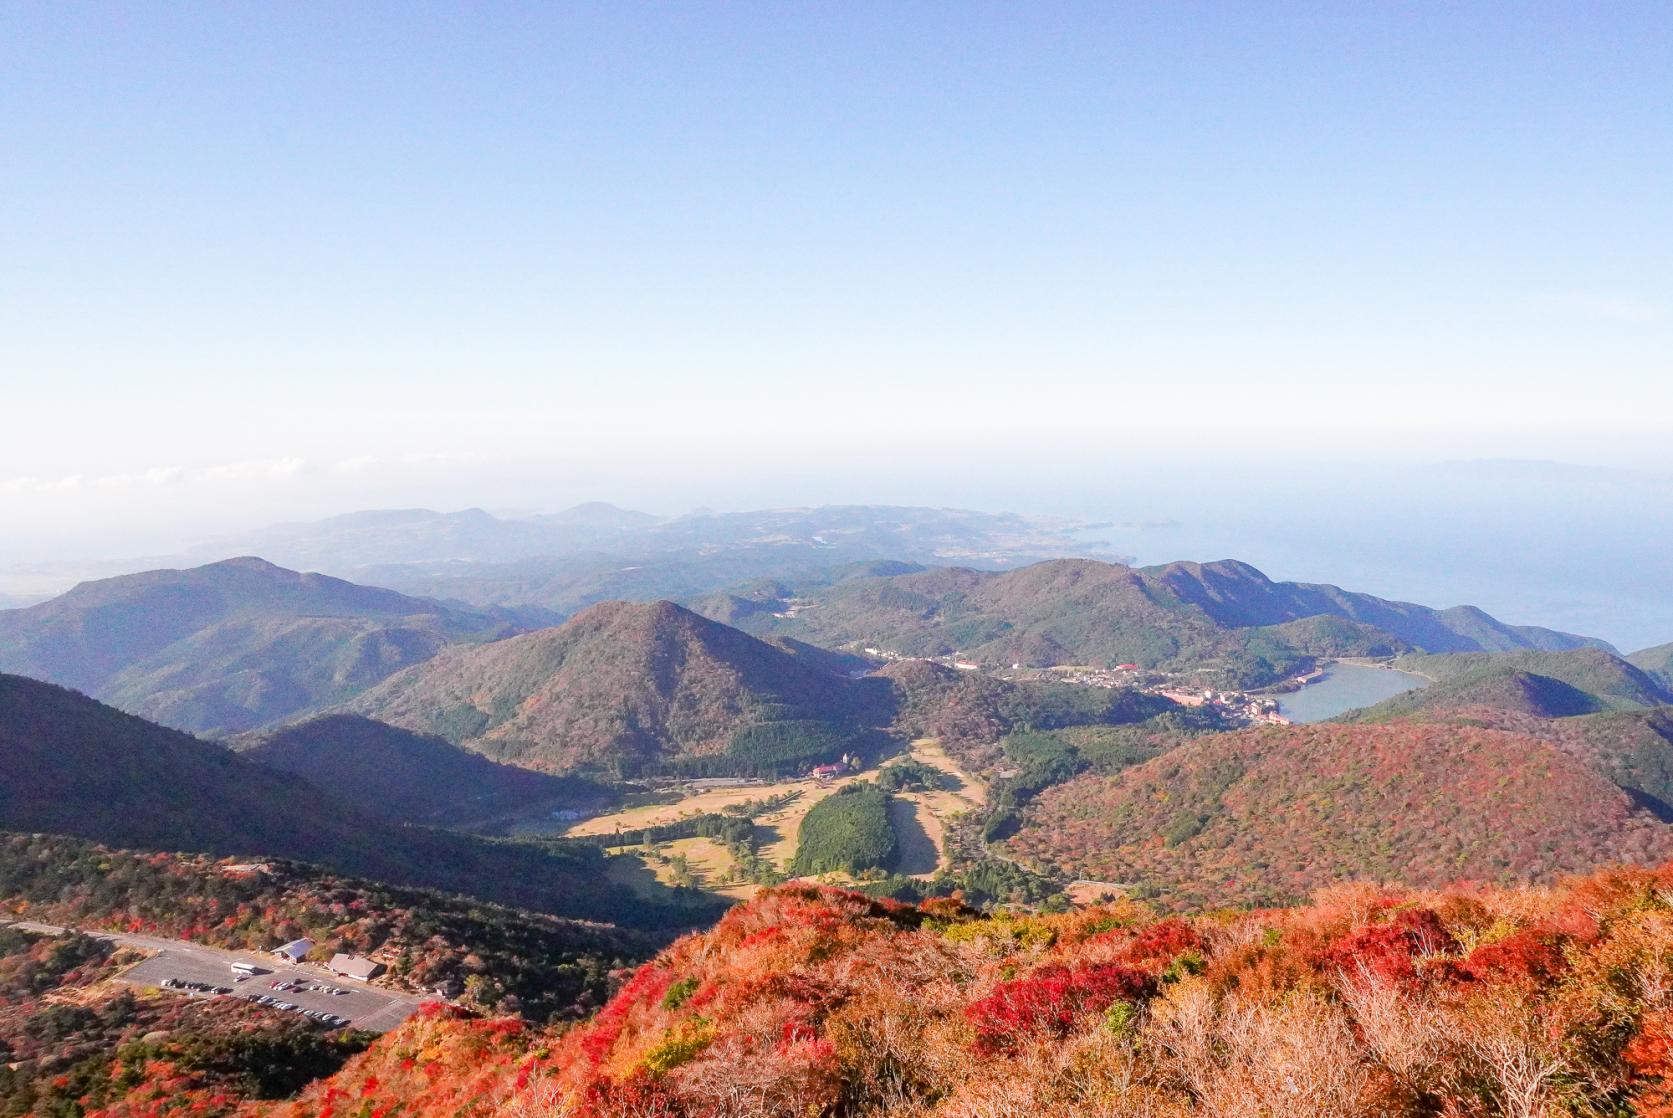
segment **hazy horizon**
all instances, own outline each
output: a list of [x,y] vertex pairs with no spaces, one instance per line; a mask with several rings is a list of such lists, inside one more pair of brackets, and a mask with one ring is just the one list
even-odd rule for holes
[[[447,5],[188,9],[124,5],[13,6],[0,13],[0,139],[11,157],[0,193],[1,563],[168,555],[193,541],[370,507],[547,509],[598,498],[655,511],[882,502],[1182,523],[1162,557],[1249,558],[1273,572],[1447,604],[1497,598],[1516,621],[1594,621],[1635,638],[1663,626],[1669,498],[1653,475],[1673,474],[1673,160],[1664,105],[1673,102],[1673,9],[1663,5],[1361,8],[1088,5],[838,8]],[[1537,477],[1449,496],[1438,463],[1532,459],[1637,472],[1602,495]]]
[[[842,504],[914,505],[1061,517],[1108,526],[1086,534],[1088,553],[1129,557],[1139,564],[1232,558],[1252,563],[1276,579],[1319,582],[1433,606],[1476,605],[1510,623],[1539,625],[1601,637],[1628,651],[1673,640],[1673,578],[1662,558],[1673,541],[1673,473],[1594,468],[1530,460],[1359,463],[1298,461],[1228,469],[1222,460],[1154,460],[1099,469],[1062,460],[1055,474],[1006,475],[990,466],[977,476],[900,479],[893,485],[799,486],[793,473],[751,491],[684,489],[686,501],[644,501],[624,489],[572,493],[514,505],[486,500],[426,500],[424,492],[381,504],[326,503],[314,514],[290,516],[264,515],[274,503],[253,505],[242,522],[230,518],[198,531],[158,533],[150,549],[120,546],[130,535],[119,533],[78,551],[71,540],[43,550],[0,550],[0,593],[55,594],[79,579],[142,569],[199,547],[191,562],[243,552],[239,537],[283,521],[308,521],[375,508],[424,507],[444,513],[477,506],[504,517],[549,513],[582,501],[600,500],[660,515],[679,515],[704,506],[719,512]],[[281,486],[309,476],[298,470],[264,482]],[[506,493],[515,488],[503,482],[484,486],[477,494]]]

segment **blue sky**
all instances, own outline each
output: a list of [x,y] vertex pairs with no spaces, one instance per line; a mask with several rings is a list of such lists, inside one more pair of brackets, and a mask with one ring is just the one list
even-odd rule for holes
[[0,404],[13,417],[0,450],[0,512],[19,534],[64,532],[92,517],[156,525],[335,511],[374,503],[546,504],[653,488],[672,469],[722,507],[739,479],[786,478],[778,498],[863,499],[864,478],[970,453],[1010,475],[1073,448],[1462,458],[1480,452],[1673,468],[1673,7],[1665,4],[126,5],[37,3],[0,8]]

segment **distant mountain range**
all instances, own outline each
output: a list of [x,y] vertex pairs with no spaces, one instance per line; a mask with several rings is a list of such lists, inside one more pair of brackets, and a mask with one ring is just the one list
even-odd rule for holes
[[[221,747],[134,717],[66,689],[16,676],[0,674],[0,830],[65,834],[124,848],[292,858],[383,881],[431,887],[553,914],[667,928],[714,913],[673,905],[671,891],[659,899],[634,892],[609,880],[596,853],[586,849],[488,840],[427,828],[398,826],[359,804],[381,794],[378,782],[327,789],[295,775],[266,767]],[[457,789],[468,800],[471,788]]]
[[679,599],[713,592],[746,579],[810,574],[844,562],[884,559],[1004,568],[1058,555],[1105,555],[1107,548],[1083,522],[961,510],[888,506],[834,506],[657,516],[594,502],[550,515],[508,517],[473,509],[445,513],[422,509],[363,511],[313,522],[289,524],[197,545],[182,554],[127,562],[38,563],[0,567],[0,590],[22,594],[59,581],[86,580],[163,567],[191,567],[243,555],[260,555],[279,565],[481,606],[535,606],[565,615],[605,600]]
[[187,570],[159,570],[85,583],[52,600],[25,609],[0,612],[0,669],[70,686],[155,721],[198,733],[228,733],[263,726],[334,704],[453,643],[492,640],[553,619],[547,614],[448,605],[316,574],[301,574],[255,558],[238,558]]
[[349,574],[367,566],[443,562],[498,562],[567,554],[620,540],[665,522],[663,518],[594,501],[554,514],[517,518],[498,517],[478,508],[445,513],[424,509],[367,510],[314,521],[282,524],[260,531],[203,544],[192,550],[198,555],[212,558],[230,551],[261,554],[287,566]]
[[958,510],[886,506],[835,506],[755,510],[733,513],[699,511],[665,518],[595,502],[554,514],[515,518],[497,517],[477,508],[445,514],[422,509],[366,511],[309,523],[286,525],[201,546],[198,553],[256,552],[284,564],[362,578],[367,567],[439,565],[441,571],[464,564],[480,566],[482,578],[494,577],[491,565],[592,554],[645,561],[659,556],[692,557],[721,551],[805,554],[823,566],[856,558],[981,559],[1024,556],[1036,558],[1086,547],[1070,521]]
[[1002,572],[944,568],[846,573],[801,582],[766,580],[695,600],[698,611],[755,633],[792,635],[833,648],[875,646],[889,653],[920,656],[957,654],[989,666],[1133,663],[1166,669],[1213,668],[1225,682],[1248,685],[1270,682],[1321,656],[1384,655],[1415,649],[1446,652],[1607,647],[1604,642],[1539,628],[1507,625],[1470,606],[1441,610],[1318,585],[1274,582],[1253,567],[1233,561],[1137,568],[1089,560],[1062,559]]

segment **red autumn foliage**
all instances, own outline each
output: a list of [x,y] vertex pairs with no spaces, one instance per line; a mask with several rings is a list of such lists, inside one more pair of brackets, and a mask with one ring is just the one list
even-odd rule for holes
[[1421,957],[1457,951],[1457,941],[1447,930],[1436,913],[1429,909],[1404,909],[1387,922],[1361,928],[1344,936],[1326,949],[1322,962],[1324,971],[1352,976],[1361,973],[1400,983],[1411,983],[1418,979],[1416,960]]
[[1000,984],[989,996],[969,1006],[965,1013],[977,1031],[977,1050],[990,1054],[1012,1047],[1022,1034],[1067,1035],[1085,1016],[1106,1010],[1117,1001],[1141,1001],[1155,991],[1155,979],[1140,970],[1114,963],[1075,969],[1056,966],[1043,967],[1024,978]]
[[1634,1084],[1634,1114],[1640,1118],[1673,1118],[1673,1020],[1664,1012],[1648,1015],[1639,1032],[1628,1044],[1621,1055]]
[[1171,918],[1159,922],[1141,931],[1126,949],[1124,955],[1133,965],[1162,968],[1182,954],[1201,950],[1204,945],[1203,938],[1190,924],[1180,918]]
[[1528,927],[1501,940],[1479,946],[1464,960],[1461,968],[1466,975],[1479,981],[1497,984],[1507,983],[1540,984],[1552,981],[1566,969],[1567,964],[1559,938],[1548,930]]

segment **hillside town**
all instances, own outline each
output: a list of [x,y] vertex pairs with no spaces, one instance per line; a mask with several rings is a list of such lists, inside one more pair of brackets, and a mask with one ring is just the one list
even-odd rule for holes
[[[1030,668],[1015,662],[995,672],[1002,678],[1053,682],[1109,689],[1124,689],[1161,696],[1188,708],[1211,708],[1232,723],[1286,725],[1292,722],[1280,712],[1279,701],[1270,694],[1187,686],[1179,675],[1145,668],[1135,663],[1123,663],[1108,668],[1082,665]],[[914,656],[874,646],[865,646],[861,650],[867,657],[888,662],[928,662],[961,671],[983,671],[984,665],[958,653],[938,656]],[[1285,690],[1294,690],[1322,676],[1322,669],[1316,668],[1279,685]]]

